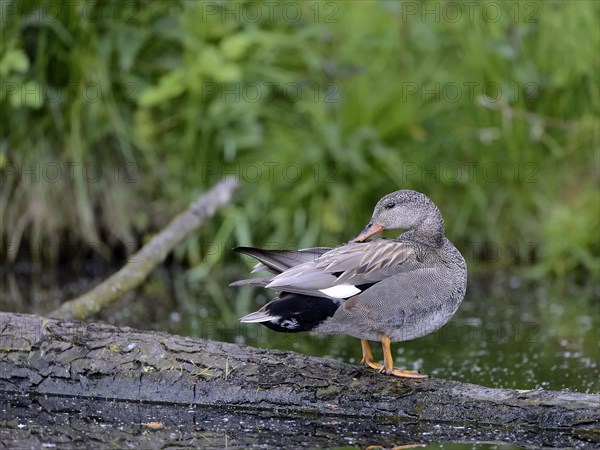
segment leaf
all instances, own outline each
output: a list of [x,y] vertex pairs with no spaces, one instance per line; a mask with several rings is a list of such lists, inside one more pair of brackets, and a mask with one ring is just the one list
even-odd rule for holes
[[236,60],[242,57],[245,53],[250,44],[250,40],[246,34],[239,34],[239,33],[232,36],[227,37],[221,42],[220,46],[223,53],[226,58],[232,60]]
[[184,82],[184,77],[182,71],[178,70],[164,75],[160,80],[157,86],[146,89],[140,96],[140,105],[144,107],[152,107],[178,96],[186,90],[186,85]]
[[29,61],[25,53],[20,49],[12,49],[7,51],[3,57],[0,61],[0,77],[4,78],[13,72],[19,73],[23,73],[27,71],[29,67]]

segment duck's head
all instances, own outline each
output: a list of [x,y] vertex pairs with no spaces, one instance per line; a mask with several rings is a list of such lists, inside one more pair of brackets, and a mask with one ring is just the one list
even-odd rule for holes
[[400,190],[387,195],[380,199],[375,207],[372,217],[367,226],[350,242],[361,242],[386,229],[397,229],[416,230],[422,233],[432,235],[443,234],[444,223],[438,208],[426,195],[412,190]]

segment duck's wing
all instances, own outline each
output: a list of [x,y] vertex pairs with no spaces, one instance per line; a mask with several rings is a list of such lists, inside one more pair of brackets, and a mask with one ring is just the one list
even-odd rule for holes
[[381,280],[406,272],[425,268],[426,264],[419,259],[418,246],[411,242],[394,240],[381,239],[365,243],[350,243],[336,248],[324,254],[314,261],[310,261],[293,267],[273,277],[265,287],[287,292],[292,292],[315,296],[326,296],[330,298],[344,299],[359,294]]
[[318,247],[295,250],[271,250],[240,246],[232,249],[233,252],[245,254],[251,256],[260,261],[254,267],[251,273],[265,270],[278,274],[295,266],[318,259],[323,254],[331,250],[329,247]]
[[[276,275],[281,273],[295,266],[316,260],[325,253],[331,250],[331,248],[325,247],[318,247],[295,250],[270,250],[251,247],[236,247],[231,251],[248,255],[253,257],[259,261],[253,268],[251,273],[255,273],[261,271],[266,271]],[[273,276],[268,277],[247,279],[236,281],[229,286],[243,286],[248,285],[264,287],[272,280]]]

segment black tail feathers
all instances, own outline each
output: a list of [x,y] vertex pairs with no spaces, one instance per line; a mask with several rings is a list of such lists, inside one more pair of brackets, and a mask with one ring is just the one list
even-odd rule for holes
[[248,315],[239,320],[243,322],[259,322],[271,329],[280,332],[295,332],[310,331],[329,318],[333,316],[339,305],[338,301],[327,298],[316,297],[292,293],[282,293],[258,311]]

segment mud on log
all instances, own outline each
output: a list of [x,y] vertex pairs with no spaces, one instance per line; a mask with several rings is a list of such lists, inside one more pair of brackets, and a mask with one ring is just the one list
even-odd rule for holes
[[552,430],[579,430],[596,438],[600,427],[600,395],[547,391],[520,391],[490,388],[448,380],[434,379],[411,381],[376,374],[372,370],[329,359],[316,358],[290,352],[256,349],[232,344],[115,327],[103,324],[56,320],[30,315],[0,313],[0,392],[57,395],[86,399],[111,399],[175,405],[218,405],[247,410],[268,410],[270,414],[314,414],[330,416],[378,417],[397,420],[442,421],[475,425],[484,424]]

